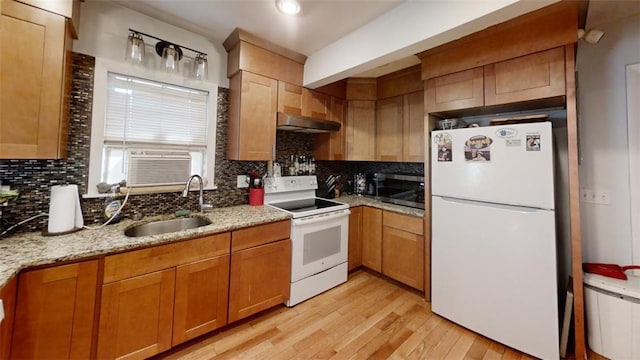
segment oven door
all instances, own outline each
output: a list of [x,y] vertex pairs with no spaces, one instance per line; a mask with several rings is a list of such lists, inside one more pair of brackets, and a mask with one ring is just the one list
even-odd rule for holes
[[348,218],[351,211],[347,209],[305,217],[292,219],[291,237],[292,243],[292,262],[291,281],[295,282],[338,265],[347,261],[348,255]]

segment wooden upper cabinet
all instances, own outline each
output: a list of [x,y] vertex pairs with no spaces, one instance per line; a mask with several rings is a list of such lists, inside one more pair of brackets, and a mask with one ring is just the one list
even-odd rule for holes
[[382,210],[366,206],[363,207],[362,220],[362,265],[378,272],[382,272]]
[[45,10],[66,17],[70,22],[73,38],[78,39],[80,8],[80,0],[17,0],[17,1]]
[[438,112],[470,108],[479,107],[484,105],[484,88],[483,67],[472,69],[438,77],[427,80],[426,85],[427,108],[429,112]]
[[403,119],[404,103],[403,96],[397,96],[395,97],[378,100],[376,106],[376,137],[375,142],[376,160],[382,161],[395,162],[399,162],[403,160]]
[[230,80],[230,97],[229,118],[227,138],[227,158],[231,160],[272,160],[275,156],[276,122],[278,86],[277,80],[245,71],[239,71]]
[[351,213],[349,216],[349,229],[348,252],[348,270],[350,271],[362,265],[362,240],[363,228],[362,230],[363,222],[362,223],[363,215],[363,207],[359,206],[360,207],[351,208]]
[[565,94],[565,61],[564,46],[553,49],[484,66],[485,80],[485,104],[488,106],[561,96]]
[[302,115],[322,119],[330,119],[331,100],[330,96],[322,93],[305,88],[303,88],[302,93],[303,106],[302,111]]
[[236,28],[227,38],[223,43],[223,45],[228,53],[227,71],[227,75],[230,79],[240,71],[247,71],[296,85],[301,86],[303,77],[303,66],[306,60],[306,56],[285,48],[281,46],[258,37],[240,28]]
[[0,159],[52,159],[66,157],[66,151],[71,65],[71,33],[65,17],[20,2],[3,0],[0,37],[1,49],[0,85],[2,96],[0,102]]
[[425,120],[424,111],[424,91],[419,91],[403,96],[404,106],[403,117],[404,121],[403,130],[403,155],[402,157],[404,162],[424,162],[424,124]]
[[13,339],[11,349],[11,359],[87,359],[91,357],[91,349],[97,288],[98,261],[95,260],[20,273],[19,280]]
[[329,116],[329,120],[337,122],[341,124],[340,130],[326,133],[314,134],[314,155],[316,160],[345,160],[346,124],[345,117],[347,100],[332,96]]
[[421,65],[416,65],[381,76],[376,79],[377,87],[377,99],[381,99],[418,92],[422,92],[424,89],[424,83],[421,78]]
[[559,1],[553,4],[474,33],[415,55],[421,59],[422,67],[422,79],[425,80],[474,68],[497,63],[522,56],[577,43],[578,18],[580,2],[576,1]]
[[277,112],[283,112],[288,114],[297,115],[302,115],[303,103],[303,99],[302,94],[303,90],[302,86],[290,84],[283,81],[278,81]]
[[348,101],[346,129],[346,160],[370,161],[375,160],[375,145],[376,132],[375,101],[363,100]]
[[175,270],[172,268],[103,285],[100,318],[97,358],[104,359],[143,359],[170,349],[172,345],[172,328],[174,304]]

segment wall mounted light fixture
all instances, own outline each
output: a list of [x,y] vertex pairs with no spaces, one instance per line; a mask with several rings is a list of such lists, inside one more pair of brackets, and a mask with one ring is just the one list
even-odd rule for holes
[[143,36],[158,40],[155,46],[155,51],[161,58],[161,68],[166,71],[172,73],[179,72],[180,61],[183,59],[183,49],[195,53],[194,60],[191,68],[189,72],[190,77],[200,80],[206,80],[208,75],[208,70],[207,53],[164,40],[155,36],[138,31],[130,28],[127,44],[126,60],[135,64],[143,64],[145,55]]

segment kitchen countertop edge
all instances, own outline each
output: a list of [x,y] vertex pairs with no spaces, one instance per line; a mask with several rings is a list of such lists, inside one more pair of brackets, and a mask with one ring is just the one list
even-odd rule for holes
[[[43,236],[41,232],[22,233],[0,240],[0,287],[5,286],[9,280],[23,270],[28,268],[93,258],[146,247],[166,244],[206,236],[277,221],[287,220],[291,218],[289,214],[267,206],[238,205],[230,207],[218,208],[206,213],[194,213],[190,216],[206,217],[213,222],[209,225],[183,231],[140,237],[126,237],[123,232],[129,227],[148,222],[175,218],[175,216],[163,215],[146,218],[140,221],[124,220],[119,223],[106,226],[98,230],[83,230],[62,236]],[[346,195],[333,200],[348,204],[350,207],[369,206],[419,217],[424,217],[424,210],[386,203],[367,197],[352,195]]]

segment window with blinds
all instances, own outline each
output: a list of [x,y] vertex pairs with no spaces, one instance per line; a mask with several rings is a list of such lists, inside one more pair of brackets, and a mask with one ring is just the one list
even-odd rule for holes
[[151,186],[183,184],[191,174],[198,174],[204,177],[208,138],[209,92],[108,72],[107,77],[107,92],[105,108],[104,135],[101,181],[112,184],[125,179],[128,186]]

